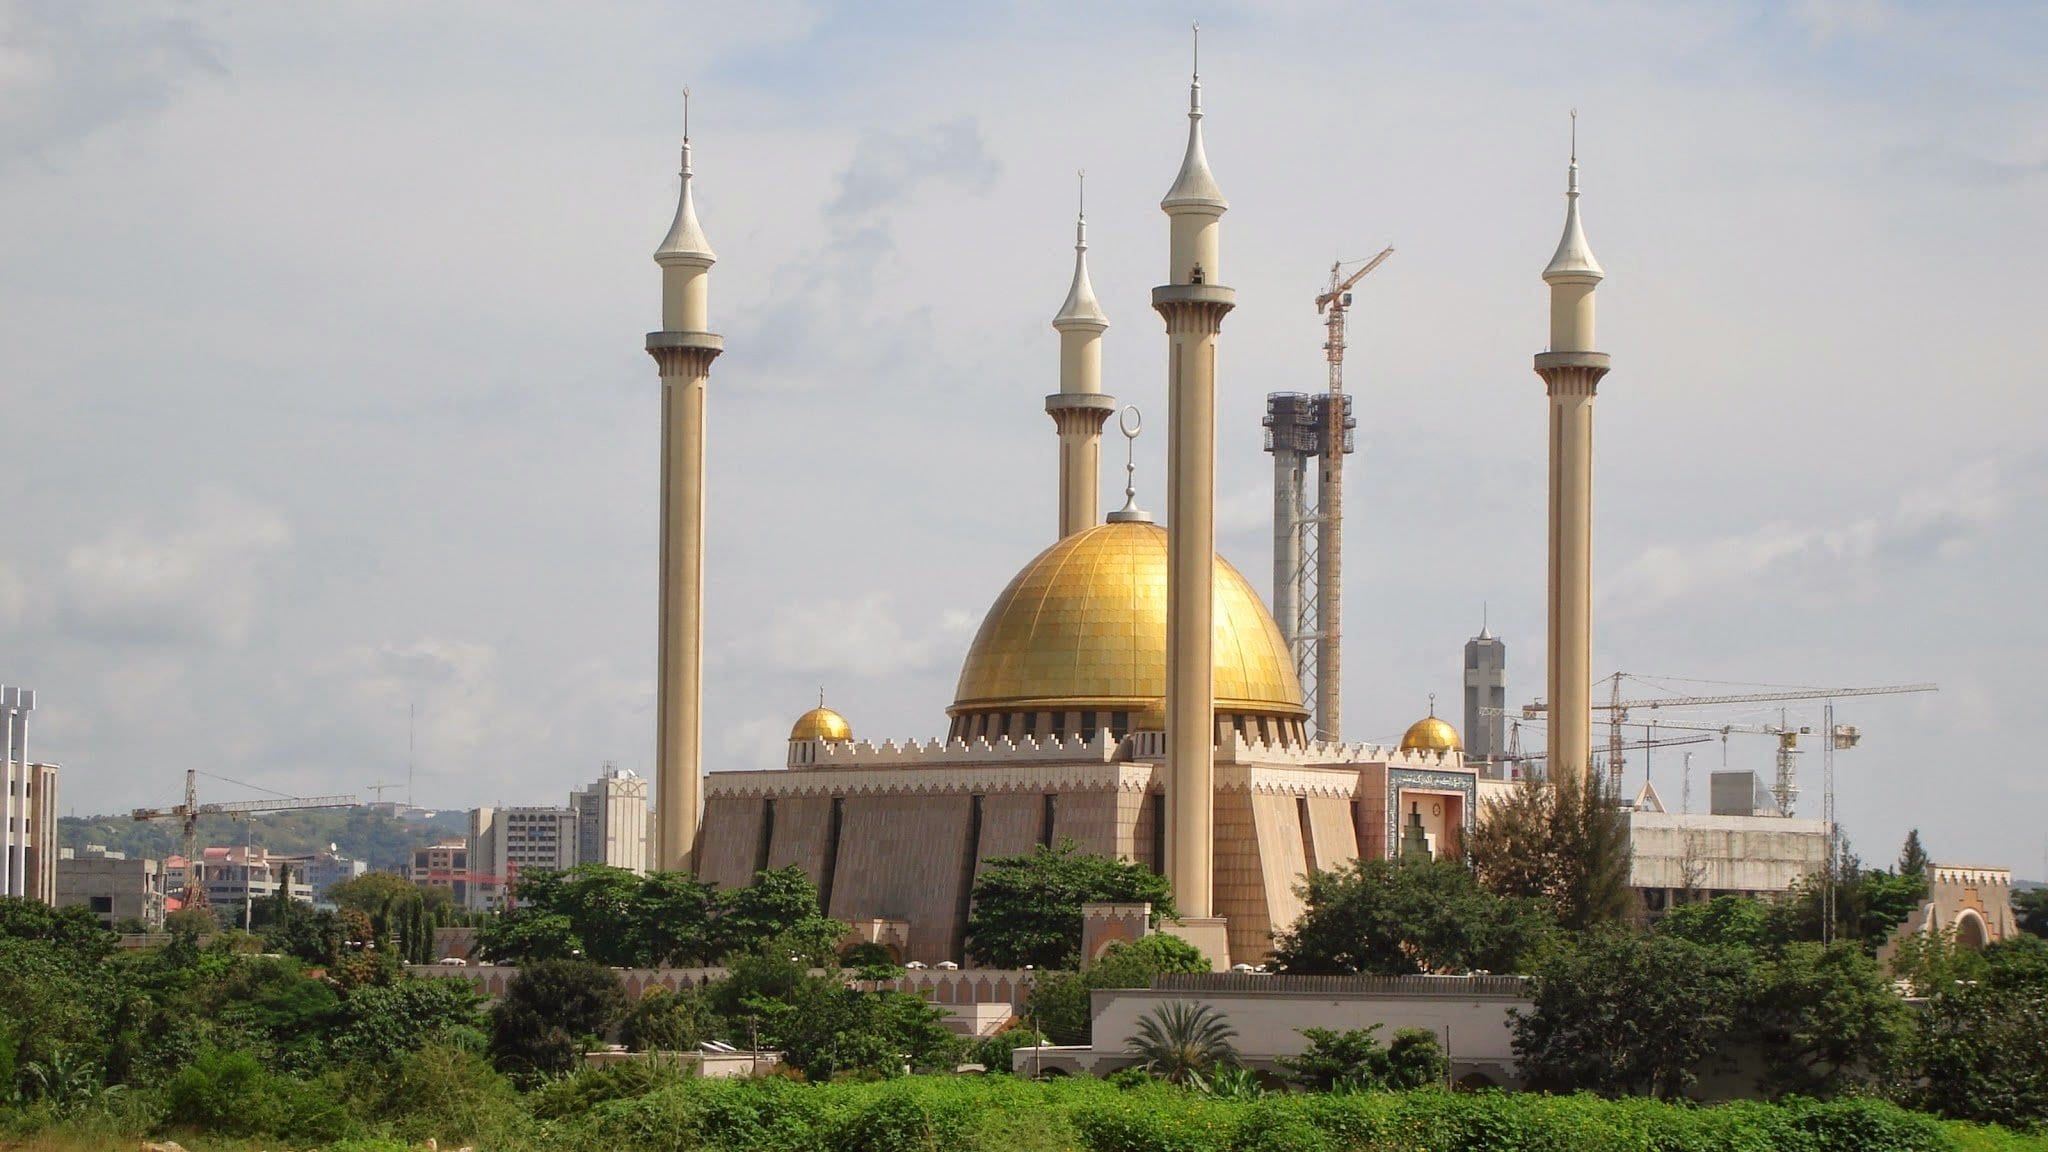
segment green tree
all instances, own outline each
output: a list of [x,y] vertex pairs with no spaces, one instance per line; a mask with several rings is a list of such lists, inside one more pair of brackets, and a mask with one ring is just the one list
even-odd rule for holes
[[649,990],[626,1013],[621,1023],[621,1041],[634,1051],[694,1051],[702,1040],[723,1038],[724,1027],[705,995],[694,987],[673,992],[658,986]]
[[992,967],[1049,969],[1075,966],[1082,939],[1082,905],[1093,902],[1150,903],[1154,920],[1175,915],[1169,882],[1138,863],[1082,852],[1072,840],[1062,839],[1056,847],[1039,846],[1029,855],[989,858],[973,885],[966,948],[975,962]]
[[1526,1076],[1536,1085],[1557,1090],[1586,1090],[1609,1096],[1649,1094],[1667,1098],[1678,1096],[1695,1081],[1699,1065],[1718,1050],[1737,1025],[1750,993],[1752,975],[1749,954],[1739,949],[1703,946],[1677,937],[1610,930],[1593,934],[1577,945],[1551,952],[1533,975],[1530,1010],[1513,1012],[1513,1043]]
[[1364,1029],[1337,1030],[1320,1028],[1309,1028],[1298,1030],[1308,1043],[1298,1055],[1281,1057],[1277,1060],[1294,1083],[1312,1091],[1328,1091],[1341,1084],[1364,1088],[1379,1088],[1385,1085],[1390,1067],[1386,1047],[1376,1035],[1382,1025],[1376,1023]]
[[557,959],[522,965],[492,1014],[489,1050],[494,1063],[506,1074],[527,1080],[568,1072],[592,1038],[601,1035],[624,1009],[624,993],[614,972],[590,961]]
[[1212,1006],[1191,1001],[1167,1001],[1139,1019],[1137,1032],[1126,1041],[1126,1051],[1140,1058],[1140,1066],[1153,1075],[1176,1085],[1202,1087],[1206,1077],[1221,1068],[1237,1064],[1236,1052],[1231,1042],[1238,1034]]
[[652,966],[691,966],[709,964],[717,959],[713,927],[719,904],[717,888],[685,873],[653,872],[642,878],[633,911],[637,933],[637,960]]
[[482,1037],[485,1020],[479,995],[466,980],[439,978],[414,978],[383,985],[362,986],[351,990],[336,1011],[326,1038],[336,1061],[386,1068],[404,1055],[437,1043],[465,1043]]
[[582,957],[584,953],[583,943],[568,916],[526,908],[498,913],[478,927],[477,946],[481,954],[496,963],[518,965],[539,961],[564,960]]
[[1910,1062],[1916,1089],[1911,1098],[1922,1108],[1950,1117],[2025,1129],[2048,1124],[2048,944],[2032,936],[1988,947],[1981,957],[1981,979],[1950,982],[1934,989],[1925,1008]]
[[1083,972],[1056,971],[1043,973],[1035,980],[1028,1004],[1028,1021],[1059,1044],[1088,1043],[1091,1035],[1090,993],[1096,989],[1149,988],[1154,976],[1173,973],[1197,973],[1211,971],[1210,960],[1186,941],[1166,933],[1155,933],[1132,942],[1112,944],[1096,962]]
[[[757,951],[778,940],[797,945],[800,952],[814,955],[819,937],[827,933],[825,926],[834,923],[825,919],[818,889],[799,865],[791,865],[783,868],[758,872],[748,887],[722,893],[717,906],[717,918],[709,933],[713,954],[721,957]],[[825,951],[835,954],[838,940],[832,939]]]
[[397,900],[419,892],[419,888],[404,876],[389,872],[368,872],[330,886],[326,893],[327,901],[341,908],[349,908],[373,914]]
[[1715,898],[1709,901],[1681,904],[1671,909],[1655,923],[1654,930],[1657,934],[1686,939],[1698,944],[1757,950],[1772,942],[1771,908],[1762,901],[1748,897],[1729,895]]
[[1549,934],[1550,922],[1533,899],[1498,896],[1478,886],[1471,870],[1462,861],[1404,857],[1393,860],[1358,859],[1335,870],[1313,872],[1298,890],[1307,908],[1292,928],[1277,937],[1273,960],[1281,971],[1291,974],[1404,974],[1518,970],[1523,961]]
[[1576,932],[1629,918],[1635,912],[1635,897],[1628,883],[1631,855],[1627,821],[1614,786],[1599,777],[1585,782],[1578,773],[1558,772],[1545,782],[1528,775],[1508,796],[1491,801],[1469,841],[1469,857],[1482,886],[1500,895],[1544,899],[1560,923]]
[[1792,1094],[1824,1098],[1871,1087],[1899,1063],[1912,1037],[1912,1012],[1891,988],[1874,959],[1852,941],[1826,945],[1802,941],[1785,947],[1778,955],[1758,965],[1750,1015],[1764,1049],[1768,1069],[1762,1086],[1774,1095]]
[[1917,828],[1909,829],[1901,850],[1897,867],[1898,875],[1906,877],[1925,877],[1932,863],[1922,844]]
[[2037,887],[2029,889],[2015,890],[2012,896],[2012,902],[2018,925],[2021,929],[2038,937],[2048,937],[2048,887]]

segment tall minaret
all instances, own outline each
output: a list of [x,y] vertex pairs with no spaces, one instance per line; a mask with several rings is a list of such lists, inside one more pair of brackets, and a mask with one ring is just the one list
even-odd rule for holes
[[662,384],[659,634],[655,791],[657,816],[656,870],[692,870],[701,809],[705,510],[706,388],[711,365],[722,349],[722,338],[708,330],[708,272],[716,258],[699,224],[693,201],[686,93],[680,200],[672,227],[653,257],[662,270],[662,330],[647,335],[646,348],[658,363]]
[[1558,248],[1542,275],[1551,292],[1549,350],[1534,356],[1534,371],[1544,380],[1549,401],[1548,630],[1546,684],[1549,724],[1547,757],[1549,770],[1588,774],[1591,750],[1590,589],[1593,451],[1593,403],[1599,381],[1609,371],[1610,357],[1595,350],[1595,289],[1605,275],[1588,245],[1580,220],[1574,113],[1565,225]]
[[1212,648],[1213,611],[1216,348],[1223,317],[1234,307],[1234,291],[1220,284],[1220,219],[1229,206],[1210,171],[1202,144],[1198,57],[1190,90],[1189,139],[1178,177],[1160,204],[1171,220],[1169,283],[1152,290],[1153,303],[1164,319],[1169,338],[1167,510],[1168,556],[1166,679],[1166,738],[1167,873],[1178,909],[1188,918],[1210,917],[1213,904],[1213,790],[1215,730]]
[[1101,432],[1108,416],[1116,407],[1115,398],[1101,392],[1101,337],[1109,324],[1090,283],[1086,260],[1085,194],[1076,222],[1075,268],[1069,293],[1052,322],[1060,337],[1060,391],[1046,397],[1045,407],[1055,424],[1060,446],[1059,483],[1059,538],[1096,525],[1099,519],[1099,461]]

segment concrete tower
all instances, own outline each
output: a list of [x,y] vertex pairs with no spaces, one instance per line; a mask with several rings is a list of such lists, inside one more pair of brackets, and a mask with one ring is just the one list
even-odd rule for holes
[[1490,761],[1505,755],[1506,656],[1504,643],[1492,635],[1483,620],[1481,633],[1465,642],[1463,668],[1465,753],[1468,760],[1481,759]]
[[1610,357],[1595,350],[1595,289],[1605,275],[1590,249],[1581,224],[1574,130],[1567,194],[1567,215],[1560,243],[1541,277],[1550,287],[1550,349],[1534,357],[1535,372],[1544,380],[1549,401],[1548,620],[1546,683],[1549,724],[1547,758],[1549,771],[1589,775],[1591,747],[1590,586],[1593,456],[1593,404],[1599,380],[1609,371]]
[[1100,519],[1099,486],[1100,437],[1108,415],[1116,409],[1115,398],[1103,393],[1101,383],[1101,339],[1109,323],[1097,300],[1086,267],[1085,198],[1076,222],[1075,268],[1069,293],[1052,322],[1060,337],[1060,391],[1046,397],[1045,408],[1054,421],[1060,445],[1059,484],[1059,534],[1062,538],[1095,525]]
[[711,364],[722,349],[722,338],[708,330],[708,273],[716,258],[699,224],[693,202],[691,158],[686,111],[679,205],[671,228],[653,257],[662,270],[662,330],[647,334],[646,348],[657,362],[662,383],[659,632],[656,769],[657,855],[652,867],[661,870],[689,870],[693,867],[702,793],[702,697],[705,510],[706,390]]
[[1160,204],[1171,220],[1169,282],[1152,290],[1153,303],[1164,319],[1169,338],[1167,510],[1168,566],[1165,706],[1166,730],[1167,873],[1179,911],[1192,919],[1212,916],[1214,879],[1213,756],[1216,733],[1213,684],[1215,407],[1217,341],[1223,317],[1234,307],[1234,291],[1220,284],[1220,219],[1229,206],[1207,165],[1201,130],[1199,67],[1191,79],[1188,144],[1177,179]]

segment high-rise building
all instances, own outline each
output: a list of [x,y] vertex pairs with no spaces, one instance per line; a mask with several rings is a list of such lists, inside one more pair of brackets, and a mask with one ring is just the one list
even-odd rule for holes
[[1504,643],[1483,623],[1481,634],[1466,641],[1464,652],[1464,749],[1467,759],[1490,763],[1505,755],[1506,656]]
[[331,887],[367,874],[368,862],[339,855],[332,844],[329,850],[306,857],[297,862],[297,867],[312,889],[316,901],[324,900]]
[[648,781],[630,770],[609,766],[597,780],[584,789],[570,794],[570,806],[576,814],[575,863],[600,863],[640,873],[647,871]]
[[475,880],[469,891],[469,908],[494,908],[503,905],[506,889],[515,883],[519,873],[534,870],[563,870],[574,866],[577,862],[577,814],[573,809],[535,806],[474,809],[470,814],[470,836],[466,847],[471,869],[485,874]]
[[18,687],[0,686],[0,896],[24,897],[52,905],[56,899],[58,766],[28,760],[27,733],[28,714],[36,707],[36,692]]

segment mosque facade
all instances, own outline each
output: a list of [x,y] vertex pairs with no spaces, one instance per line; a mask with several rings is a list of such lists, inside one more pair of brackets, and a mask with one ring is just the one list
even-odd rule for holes
[[[1393,746],[1312,740],[1295,666],[1271,613],[1236,568],[1213,551],[1215,341],[1235,295],[1220,285],[1220,219],[1228,205],[1205,159],[1198,76],[1191,89],[1187,154],[1162,207],[1170,219],[1171,280],[1152,294],[1169,333],[1168,524],[1158,525],[1132,499],[1104,518],[1099,497],[1100,436],[1117,403],[1100,388],[1100,343],[1110,323],[1088,279],[1085,214],[1077,223],[1074,278],[1052,325],[1060,337],[1060,389],[1045,399],[1058,444],[1057,540],[1027,562],[995,599],[966,655],[942,732],[923,742],[869,742],[822,702],[795,722],[781,767],[704,774],[701,769],[704,388],[720,341],[707,331],[710,250],[691,201],[688,139],[677,221],[655,256],[664,271],[664,331],[648,335],[664,384],[660,729],[656,778],[661,867],[687,867],[720,886],[745,885],[758,870],[798,865],[818,884],[827,913],[906,961],[963,963],[972,883],[989,860],[1071,840],[1082,850],[1138,862],[1171,878],[1184,919],[1174,928],[1219,964],[1258,963],[1303,910],[1295,889],[1306,872],[1414,850],[1459,855],[1488,794],[1509,786],[1466,762],[1456,730],[1431,712]],[[1591,260],[1577,225],[1575,182],[1566,242]],[[1571,278],[1590,315],[1590,275],[1573,266]]]

